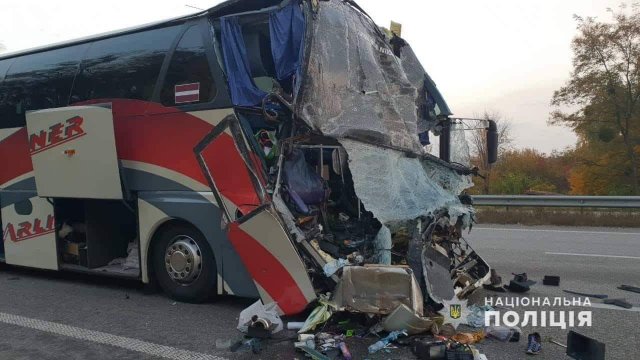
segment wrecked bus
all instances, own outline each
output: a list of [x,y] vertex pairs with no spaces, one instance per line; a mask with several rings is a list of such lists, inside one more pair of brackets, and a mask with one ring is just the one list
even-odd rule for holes
[[[489,266],[472,249],[462,236],[475,220],[470,198],[462,192],[471,185],[472,170],[463,161],[464,138],[441,94],[404,40],[377,27],[355,1],[277,0],[231,0],[198,14],[0,57],[0,198],[3,233],[1,259],[8,264],[36,268],[74,271],[139,279],[146,284],[155,280],[168,295],[181,301],[201,301],[219,293],[275,301],[282,314],[300,313],[322,293],[333,292],[347,275],[356,286],[390,287],[388,273],[407,274],[426,302],[435,304],[470,293],[489,276]],[[439,157],[424,150],[431,137],[439,138]],[[488,140],[495,136],[495,128],[488,130]]]

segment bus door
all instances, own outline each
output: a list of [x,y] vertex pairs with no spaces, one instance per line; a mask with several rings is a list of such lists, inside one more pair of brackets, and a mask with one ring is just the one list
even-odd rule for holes
[[276,302],[283,314],[295,314],[301,311],[317,297],[304,264],[298,252],[278,216],[265,189],[264,176],[255,152],[250,149],[237,118],[231,114],[212,130],[194,149],[201,168],[215,196],[227,223],[226,229],[227,237],[239,255],[244,265],[251,275],[264,303]]
[[1,213],[3,229],[4,257],[7,264],[46,269],[58,270],[58,259],[55,230],[54,209],[52,204],[44,198],[38,197],[34,191],[12,191],[0,191],[1,207]]

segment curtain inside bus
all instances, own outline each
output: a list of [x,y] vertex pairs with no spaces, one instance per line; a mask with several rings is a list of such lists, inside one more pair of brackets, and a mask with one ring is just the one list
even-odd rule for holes
[[304,16],[300,7],[299,1],[294,0],[280,10],[274,11],[270,14],[269,24],[271,44],[271,50],[275,65],[277,78],[282,83],[290,83],[291,76],[300,72],[303,43],[305,28],[305,21]]
[[223,55],[231,95],[233,104],[237,106],[255,106],[261,103],[263,99],[267,94],[256,86],[252,78],[247,57],[247,53],[241,27],[237,17],[222,17],[220,20]]
[[[305,20],[299,0],[293,0],[283,7],[269,12],[269,36],[271,51],[275,68],[275,77],[286,92],[291,93],[292,77],[300,74],[305,30]],[[260,104],[266,93],[257,87],[253,79],[241,25],[238,20],[238,16],[229,16],[220,18],[221,26],[221,38],[224,60],[233,103],[237,106],[255,106]]]

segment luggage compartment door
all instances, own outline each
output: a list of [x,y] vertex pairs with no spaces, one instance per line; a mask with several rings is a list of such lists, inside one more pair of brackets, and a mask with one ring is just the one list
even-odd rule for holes
[[44,197],[107,199],[123,199],[123,193],[116,147],[112,112],[110,104],[87,106],[77,106],[28,112],[26,118],[30,150],[38,195]]
[[[283,314],[295,314],[300,312],[317,297],[304,264],[289,235],[282,224],[264,188],[260,173],[261,169],[256,169],[255,153],[249,150],[237,118],[230,116],[224,120],[196,146],[195,151],[197,159],[227,221],[226,231],[228,238],[252,277],[264,303],[276,302]],[[238,219],[230,210],[236,208],[240,212]]]
[[38,197],[35,192],[9,191],[1,191],[2,207],[1,211],[3,230],[3,238],[6,264],[45,269],[58,270],[58,258],[56,242],[54,212],[53,205],[43,198]]

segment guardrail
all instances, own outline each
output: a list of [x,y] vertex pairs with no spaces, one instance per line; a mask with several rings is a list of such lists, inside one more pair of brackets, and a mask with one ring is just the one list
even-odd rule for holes
[[531,207],[565,207],[569,208],[573,207],[578,208],[640,208],[640,196],[575,196],[553,195],[473,195],[474,205],[480,206]]

